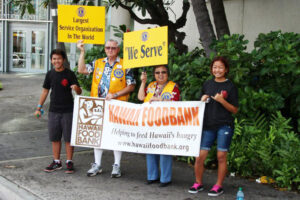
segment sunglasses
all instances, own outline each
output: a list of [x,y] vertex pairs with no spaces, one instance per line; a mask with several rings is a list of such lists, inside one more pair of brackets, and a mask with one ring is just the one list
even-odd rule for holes
[[105,49],[108,50],[116,50],[118,48],[116,47],[112,47],[106,46]]
[[158,71],[154,73],[158,75],[159,74],[167,74],[167,71]]

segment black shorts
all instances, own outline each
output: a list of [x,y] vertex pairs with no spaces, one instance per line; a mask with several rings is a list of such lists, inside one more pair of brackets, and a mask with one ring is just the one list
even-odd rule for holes
[[54,142],[61,141],[62,135],[64,136],[64,141],[66,142],[70,142],[71,138],[72,124],[73,113],[63,113],[49,112],[48,117],[48,127],[49,137],[50,141]]

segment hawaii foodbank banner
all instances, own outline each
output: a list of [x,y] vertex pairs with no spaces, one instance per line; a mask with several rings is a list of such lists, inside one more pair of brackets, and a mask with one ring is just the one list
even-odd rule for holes
[[126,68],[147,67],[145,66],[161,65],[168,64],[168,27],[164,25],[164,27],[149,29],[131,32],[124,33],[123,61],[124,67]]
[[65,5],[58,5],[58,42],[66,42],[75,43],[79,40],[84,40],[84,43],[95,44],[105,44],[105,7],[93,6],[87,6]]
[[96,98],[80,96],[76,96],[74,102],[73,121],[72,126],[71,145],[75,146],[90,147],[95,147],[93,148],[101,147],[101,143],[103,126],[103,120],[105,100],[102,98]]
[[192,156],[198,156],[199,154],[205,103],[199,101],[179,102],[156,102],[140,104],[136,104],[114,100],[108,101],[98,98],[76,96],[73,118],[73,125],[71,142],[72,146],[90,147],[131,152],[140,153]]

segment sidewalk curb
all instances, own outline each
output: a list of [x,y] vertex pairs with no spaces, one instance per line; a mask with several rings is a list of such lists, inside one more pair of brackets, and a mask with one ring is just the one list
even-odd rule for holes
[[16,184],[8,180],[2,176],[0,176],[0,194],[1,200],[42,200],[39,197],[28,191]]

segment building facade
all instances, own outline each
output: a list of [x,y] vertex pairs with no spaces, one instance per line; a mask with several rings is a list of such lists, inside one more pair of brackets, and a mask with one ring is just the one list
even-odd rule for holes
[[51,23],[49,20],[49,10],[44,8],[39,5],[42,0],[37,0],[33,3],[36,10],[36,15],[31,15],[25,14],[23,18],[21,18],[19,10],[6,0],[1,0],[0,11],[0,27],[1,25],[0,34],[1,39],[0,58],[0,71],[5,72],[11,71],[14,72],[30,72],[37,73],[44,72],[50,67],[45,56],[49,54],[49,50],[51,47],[51,37],[50,33],[51,27]]
[[[41,5],[43,0],[33,0],[33,5],[35,10],[35,14],[29,14],[26,12],[22,17],[19,10],[19,9],[12,4],[9,0],[0,0],[0,72],[14,72],[37,73],[44,73],[51,69],[51,65],[49,57],[51,50],[55,48],[55,45],[52,28],[53,24],[51,17],[52,12],[49,7],[45,8]],[[79,54],[75,43],[65,43],[66,51],[70,64],[70,68],[74,68],[78,59]],[[111,13],[111,9],[109,9],[106,14],[106,38],[110,37]],[[130,17],[128,13],[125,13],[119,22],[113,22],[114,25],[125,24],[130,21]],[[57,4],[64,4],[68,5],[71,4],[72,0],[57,0]],[[101,5],[101,0],[95,0],[95,5]],[[92,47],[92,45],[86,45],[87,49]],[[112,9],[114,13],[117,11]],[[125,12],[124,10],[119,13]]]

